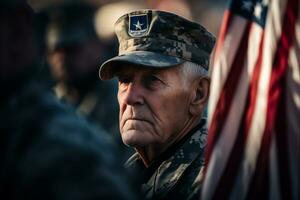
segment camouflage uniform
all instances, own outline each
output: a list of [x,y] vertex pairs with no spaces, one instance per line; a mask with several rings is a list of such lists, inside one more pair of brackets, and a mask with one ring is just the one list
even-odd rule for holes
[[[108,80],[115,76],[118,69],[122,64],[131,64],[143,68],[157,69],[177,66],[187,61],[192,62],[199,65],[200,69],[207,73],[209,66],[210,55],[214,46],[215,41],[215,37],[199,24],[192,22],[174,14],[162,11],[148,10],[140,10],[122,16],[115,24],[115,31],[119,41],[119,55],[103,63],[99,71],[99,75],[102,80]],[[207,131],[204,118],[199,125],[194,128],[182,139],[176,144],[169,148],[157,158],[146,168],[138,154],[135,154],[127,161],[126,166],[141,176],[142,190],[143,194],[146,199],[199,199],[200,195],[202,170],[204,163],[204,150],[206,143]]]
[[142,185],[142,192],[146,200],[147,199],[199,199],[200,193],[199,181],[197,177],[202,170],[204,163],[204,152],[206,144],[207,134],[207,129],[205,125],[205,119],[203,119],[200,124],[190,131],[182,141],[174,147],[171,147],[168,151],[152,162],[148,168],[145,167],[138,153],[135,153],[126,163],[126,167],[138,174],[143,175],[141,179]]

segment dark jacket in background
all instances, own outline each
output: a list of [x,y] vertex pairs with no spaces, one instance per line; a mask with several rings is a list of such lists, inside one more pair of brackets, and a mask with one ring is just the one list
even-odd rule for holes
[[67,199],[71,200],[82,199],[136,199],[136,195],[133,190],[124,170],[121,165],[115,146],[103,131],[95,129],[89,125],[86,121],[76,115],[74,111],[58,101],[51,93],[35,82],[25,84],[12,95],[0,104],[0,112],[0,199],[41,199],[45,200],[50,199]]

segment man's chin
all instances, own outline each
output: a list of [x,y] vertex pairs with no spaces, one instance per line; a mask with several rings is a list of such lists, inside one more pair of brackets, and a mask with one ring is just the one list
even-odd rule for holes
[[147,141],[144,135],[145,134],[140,131],[136,130],[127,130],[121,135],[124,144],[133,147],[142,147],[147,145]]

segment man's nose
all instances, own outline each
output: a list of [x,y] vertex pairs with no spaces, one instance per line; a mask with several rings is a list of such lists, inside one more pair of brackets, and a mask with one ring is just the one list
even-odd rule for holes
[[140,84],[135,82],[130,82],[126,90],[124,92],[124,103],[125,103],[132,106],[141,105],[144,103],[144,99],[143,90]]

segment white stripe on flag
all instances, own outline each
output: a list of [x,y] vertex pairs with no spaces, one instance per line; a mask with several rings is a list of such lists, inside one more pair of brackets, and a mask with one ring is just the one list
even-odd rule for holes
[[[240,77],[235,77],[240,79],[231,105],[230,110],[223,128],[218,141],[215,145],[214,151],[211,156],[210,163],[207,169],[206,175],[209,177],[204,185],[208,185],[202,189],[204,190],[208,189],[212,192],[216,186],[215,183],[217,183],[225,168],[227,163],[228,158],[233,147],[237,135],[244,109],[248,92],[249,83],[255,65],[258,57],[260,42],[263,32],[261,27],[257,24],[253,23],[251,28],[249,37],[247,54],[248,58],[245,59],[245,63],[240,65],[243,69]],[[209,199],[212,197],[205,196],[204,199]],[[228,34],[233,34],[229,32]]]
[[285,0],[280,1],[280,6],[277,0],[273,0],[270,5],[265,28],[265,41],[263,49],[263,53],[261,74],[259,78],[258,90],[255,110],[254,111],[251,125],[249,131],[248,138],[245,145],[245,154],[242,161],[242,167],[239,169],[233,189],[232,195],[233,199],[245,199],[247,194],[248,187],[250,182],[256,166],[257,156],[260,150],[263,132],[264,133],[266,116],[269,87],[270,78],[274,56],[274,54],[277,48],[277,41],[281,34],[282,22],[285,10]]
[[[232,34],[227,34],[223,42],[223,46],[220,48],[222,49],[220,53],[217,57],[217,59],[214,63],[212,76],[210,81],[215,84],[211,84],[210,93],[210,98],[208,104],[208,113],[213,113],[224,85],[227,76],[230,70],[240,42],[242,36],[247,23],[247,20],[241,17],[234,17],[232,21],[228,30],[228,33],[234,33],[235,38],[230,35]],[[208,115],[208,127],[210,127],[210,123],[212,115]]]

